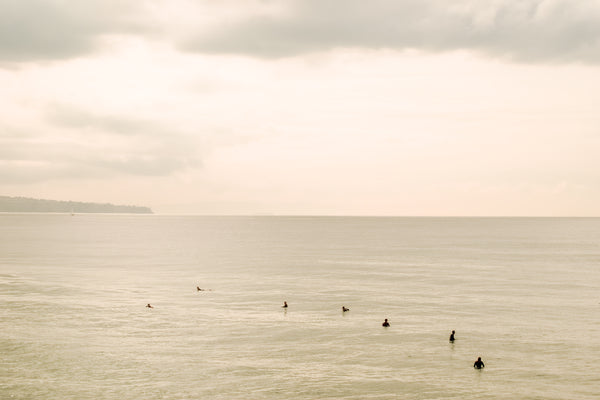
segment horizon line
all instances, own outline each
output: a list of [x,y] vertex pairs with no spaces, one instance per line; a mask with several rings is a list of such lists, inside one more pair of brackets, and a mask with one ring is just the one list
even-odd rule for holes
[[18,214],[21,215],[34,214],[69,215],[73,214],[80,215],[111,215],[146,216],[186,216],[209,217],[288,217],[299,218],[303,217],[310,218],[388,218],[600,218],[600,215],[396,215],[374,214],[281,214],[259,213],[251,213],[229,214],[225,213],[221,214],[207,213],[161,213],[157,212],[147,213],[104,212],[38,212],[17,211],[16,212],[0,211],[0,215]]

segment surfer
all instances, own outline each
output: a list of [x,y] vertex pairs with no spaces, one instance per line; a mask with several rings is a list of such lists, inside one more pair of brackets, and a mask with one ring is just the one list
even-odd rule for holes
[[449,340],[449,342],[453,343],[455,340],[455,331],[453,330],[450,335]]
[[282,307],[283,308],[287,308],[288,306],[287,302],[285,300],[284,303]]
[[475,369],[481,369],[485,367],[485,366],[482,360],[481,361],[481,357],[478,357],[477,361],[475,361],[474,366]]
[[203,289],[202,289],[197,286],[196,290],[197,288],[197,291],[203,291]]
[[342,306],[342,311],[345,312],[349,311],[349,308],[347,308],[344,306]]
[[383,327],[389,327],[390,325],[387,318],[386,318],[382,324]]
[[152,305],[148,303],[146,306],[146,308],[153,308],[155,307],[151,306]]

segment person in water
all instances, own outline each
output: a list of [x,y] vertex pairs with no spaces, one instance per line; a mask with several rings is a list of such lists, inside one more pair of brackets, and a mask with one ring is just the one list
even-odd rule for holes
[[344,306],[342,306],[342,311],[345,312],[349,311],[349,309]]
[[153,308],[155,307],[151,306],[152,305],[148,303],[146,306],[146,308]]
[[452,344],[455,340],[455,331],[453,330],[450,335],[449,340]]
[[284,301],[284,303],[282,307],[283,308],[288,308],[288,305],[286,301]]
[[382,324],[383,327],[389,327],[390,325],[387,318],[386,318]]
[[485,367],[485,366],[482,360],[481,361],[481,357],[478,357],[477,361],[475,361],[474,366],[475,369],[481,369]]

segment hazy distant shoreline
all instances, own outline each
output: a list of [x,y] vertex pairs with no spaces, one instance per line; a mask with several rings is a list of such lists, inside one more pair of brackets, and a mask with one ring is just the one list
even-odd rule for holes
[[128,205],[116,205],[108,203],[99,203],[38,199],[22,197],[16,197],[0,196],[0,212],[11,213],[124,213],[147,214],[153,214],[153,212],[149,207]]

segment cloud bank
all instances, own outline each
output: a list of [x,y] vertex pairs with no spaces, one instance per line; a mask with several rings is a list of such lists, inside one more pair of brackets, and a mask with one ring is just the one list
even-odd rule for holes
[[[54,60],[76,57],[96,51],[100,48],[101,39],[111,35],[131,35],[147,40],[160,40],[184,51],[206,54],[236,54],[265,58],[291,57],[314,52],[323,52],[338,48],[389,49],[400,50],[414,49],[431,52],[467,50],[523,62],[571,62],[598,63],[600,59],[600,0],[554,0],[460,0],[456,1],[434,0],[294,0],[246,2],[175,1],[168,3],[158,2],[103,0],[70,1],[48,0],[0,0],[0,61],[11,62]],[[236,8],[237,13],[218,12]]]
[[9,62],[22,62],[64,59],[71,58],[96,51],[99,45],[99,40],[103,35],[120,34],[148,34],[151,30],[151,20],[140,2],[109,0],[64,1],[58,0],[0,0],[0,61]]
[[21,131],[4,126],[0,127],[0,163],[3,167],[0,176],[0,181],[25,184],[50,180],[104,178],[120,175],[139,176],[166,176],[200,164],[200,159],[196,151],[197,147],[184,133],[166,128],[156,121],[90,113],[65,107],[55,106],[47,114],[45,129],[31,128]]
[[600,1],[536,0],[512,1],[508,0],[490,1],[402,0],[375,0],[367,2],[360,0],[292,0],[284,3],[290,7],[279,13],[248,17],[207,32],[203,31],[183,44],[184,49],[198,52],[243,54],[260,57],[283,57],[347,47],[377,49],[384,48],[400,50],[415,49],[437,52],[465,49],[526,62],[568,62],[577,61],[592,63],[600,62]]

